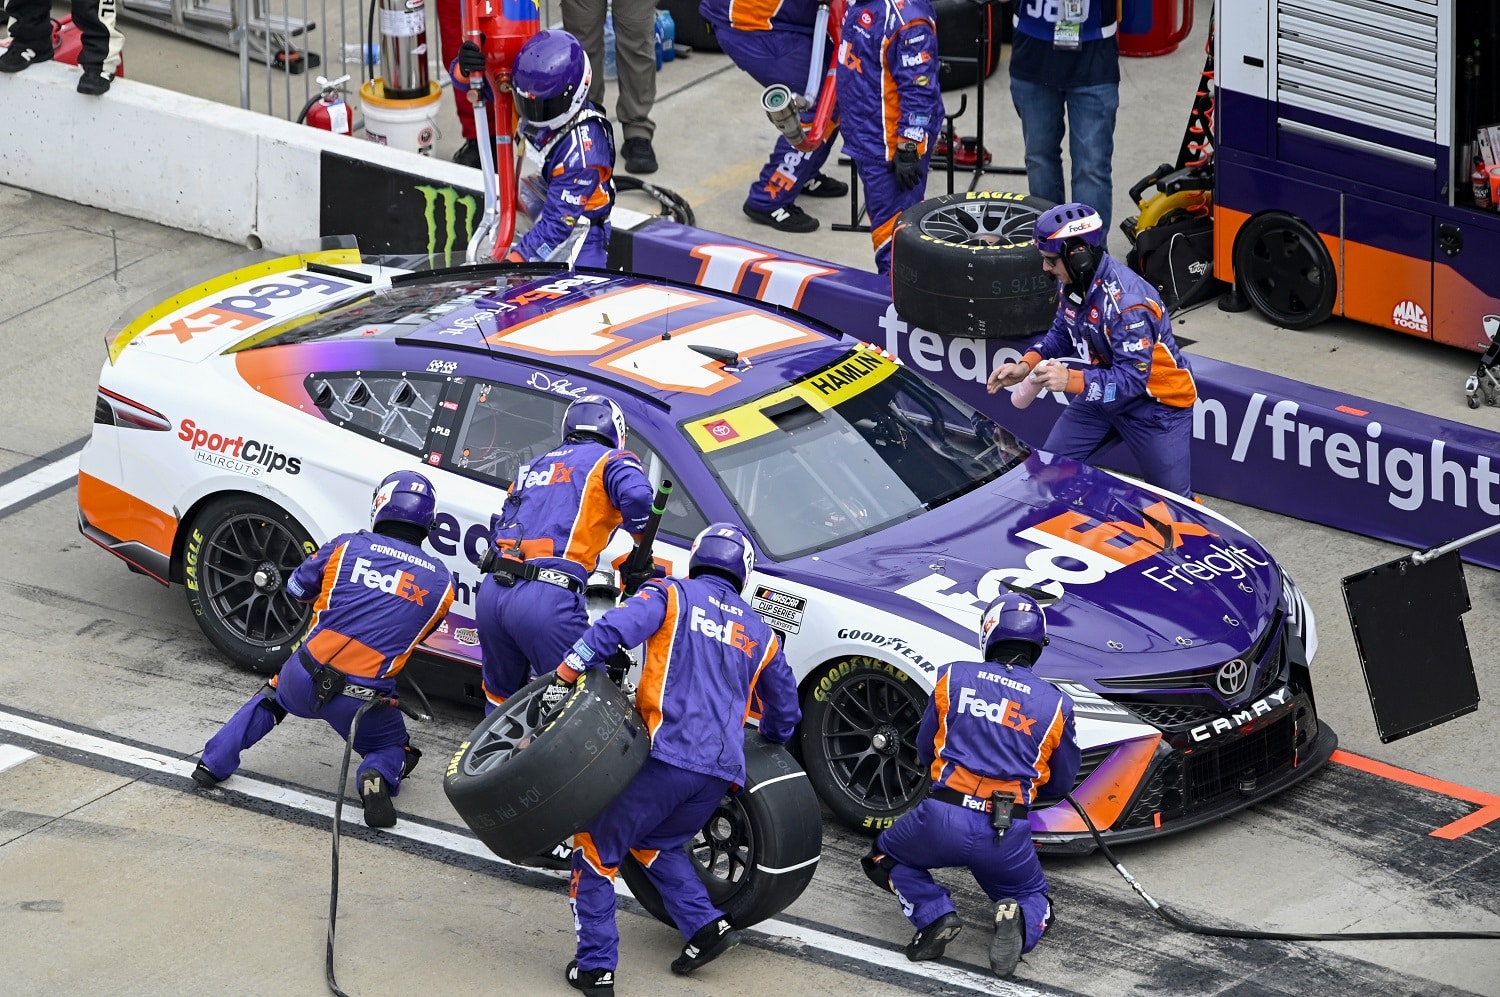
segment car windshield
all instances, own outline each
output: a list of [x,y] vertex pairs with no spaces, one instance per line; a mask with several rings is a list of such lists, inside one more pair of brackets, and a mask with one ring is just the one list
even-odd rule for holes
[[832,546],[858,535],[870,534],[962,495],[994,479],[1025,459],[1030,450],[1009,432],[878,351],[860,347],[825,368],[747,404],[683,425],[768,555],[784,559]]

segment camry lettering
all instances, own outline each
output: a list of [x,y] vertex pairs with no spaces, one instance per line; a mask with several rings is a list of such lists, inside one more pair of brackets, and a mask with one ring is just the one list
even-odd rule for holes
[[997,703],[991,703],[977,696],[976,690],[962,686],[957,711],[962,714],[966,712],[978,718],[1030,735],[1037,719],[1028,717],[1020,713],[1019,705],[1007,698]]
[[421,606],[425,606],[424,599],[430,591],[419,588],[415,583],[415,576],[408,572],[398,571],[384,574],[372,568],[372,562],[364,558],[357,558],[350,576],[351,582],[363,584],[368,588],[392,594]]
[[1285,686],[1277,691],[1225,717],[1219,717],[1210,722],[1193,727],[1189,732],[1191,739],[1196,742],[1207,741],[1220,734],[1232,732],[1258,717],[1266,715],[1289,700],[1291,693],[1290,688]]

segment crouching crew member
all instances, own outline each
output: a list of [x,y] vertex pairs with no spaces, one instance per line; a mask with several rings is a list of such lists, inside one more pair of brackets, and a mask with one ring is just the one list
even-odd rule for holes
[[[375,696],[395,699],[397,679],[415,646],[431,634],[448,611],[454,597],[450,573],[421,549],[433,525],[436,503],[431,484],[421,473],[399,470],[385,477],[374,493],[371,512],[372,530],[338,535],[298,567],[287,582],[286,591],[299,601],[315,603],[309,634],[276,675],[209,740],[192,775],[200,787],[209,788],[238,770],[241,753],[256,743],[289,714],[324,720],[347,740],[353,717],[362,704]],[[393,708],[370,709],[361,719],[352,748],[363,757],[356,776],[367,826],[388,828],[397,822],[392,800],[421,755],[411,744],[401,712]]]
[[599,667],[616,652],[644,643],[645,655],[635,704],[651,736],[651,752],[644,766],[620,796],[575,836],[571,898],[577,936],[576,956],[564,972],[567,983],[593,997],[612,995],[619,939],[615,921],[614,876],[628,850],[641,863],[687,943],[670,968],[679,975],[695,971],[735,945],[739,936],[725,913],[714,906],[683,845],[701,830],[726,792],[745,783],[744,728],[752,692],[763,706],[759,733],[771,742],[786,743],[800,717],[795,681],[776,636],[741,596],[754,565],[753,547],[739,528],[721,523],[708,526],[694,541],[686,579],[665,578],[648,581],[635,597],[596,620],[557,668],[558,682],[541,694],[552,705],[565,699],[568,685],[586,668]]
[[556,666],[589,624],[584,598],[585,585],[616,528],[621,526],[638,539],[649,517],[653,491],[637,457],[625,449],[626,427],[623,413],[612,399],[598,394],[582,396],[568,406],[561,424],[562,444],[519,469],[500,514],[492,517],[490,544],[495,556],[482,559],[479,566],[491,576],[483,580],[475,601],[487,715],[529,680]]
[[869,878],[897,894],[904,914],[918,929],[904,951],[911,961],[938,959],[962,926],[948,891],[934,882],[929,869],[966,866],[994,904],[990,964],[997,977],[1012,974],[1021,954],[1034,948],[1051,923],[1049,888],[1031,839],[1028,809],[1040,797],[1060,797],[1071,789],[1080,763],[1071,698],[1031,671],[1047,640],[1044,615],[1034,599],[1012,592],[991,602],[981,620],[982,663],[953,662],[941,670],[918,732],[919,760],[929,768],[933,782],[929,796],[878,836],[870,854],[861,861]]

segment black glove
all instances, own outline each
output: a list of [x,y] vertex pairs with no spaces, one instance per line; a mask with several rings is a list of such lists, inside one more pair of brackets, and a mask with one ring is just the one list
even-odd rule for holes
[[899,144],[891,162],[897,181],[903,189],[909,190],[916,187],[921,181],[920,159],[915,143],[906,141]]
[[485,56],[480,46],[471,40],[467,40],[462,43],[458,53],[456,62],[461,72],[466,76],[471,76],[477,73],[482,73],[485,67]]
[[622,590],[626,596],[634,595],[646,582],[654,578],[661,578],[666,576],[665,568],[653,561],[647,568],[638,572],[627,570],[622,571],[621,578]]
[[564,681],[562,677],[554,674],[553,681],[534,697],[528,709],[528,725],[534,728],[543,725],[553,712],[565,701],[572,691],[572,684]]

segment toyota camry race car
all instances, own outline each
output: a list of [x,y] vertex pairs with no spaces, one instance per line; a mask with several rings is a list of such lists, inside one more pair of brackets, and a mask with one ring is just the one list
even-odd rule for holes
[[[1336,738],[1317,718],[1308,667],[1317,645],[1312,615],[1294,583],[1251,536],[1207,508],[1029,446],[885,353],[791,311],[704,288],[615,273],[508,264],[425,272],[339,248],[260,261],[195,285],[112,329],[78,486],[79,526],[89,539],[162,583],[180,584],[207,637],[232,660],[266,671],[278,668],[307,626],[308,609],[284,591],[290,571],[323,540],[363,524],[374,484],[394,468],[420,469],[434,480],[440,511],[428,545],[453,573],[458,599],[424,650],[455,666],[468,695],[478,700],[478,640],[473,610],[488,522],[509,483],[556,443],[563,408],[582,393],[607,392],[627,413],[629,441],[653,479],[676,483],[654,549],[659,563],[683,572],[689,542],[709,521],[735,520],[753,536],[760,559],[746,597],[780,633],[803,694],[800,757],[825,804],[848,825],[878,831],[920,799],[930,779],[918,766],[915,732],[939,666],[975,656],[979,613],[1005,586],[1030,592],[1046,606],[1052,640],[1037,669],[1073,696],[1084,762],[1073,794],[1108,838],[1127,841],[1190,827],[1265,798],[1313,772],[1330,757]],[[1042,848],[1092,848],[1080,816],[1063,803],[1032,812],[1036,840]],[[620,564],[631,541],[619,533],[602,563]],[[969,708],[998,719],[999,708],[973,700]]]

